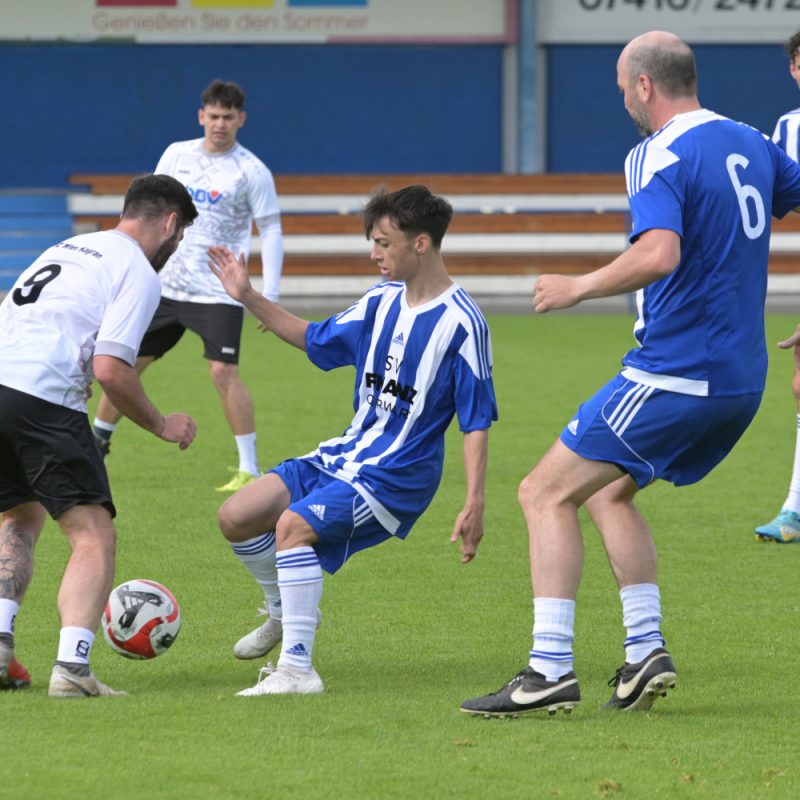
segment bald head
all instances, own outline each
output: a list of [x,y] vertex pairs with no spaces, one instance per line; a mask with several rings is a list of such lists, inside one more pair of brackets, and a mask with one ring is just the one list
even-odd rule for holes
[[635,83],[639,75],[647,75],[656,89],[669,99],[695,97],[697,93],[697,79],[694,55],[688,45],[672,33],[661,31],[652,31],[634,38],[622,51],[618,64],[619,71],[625,75],[631,84]]

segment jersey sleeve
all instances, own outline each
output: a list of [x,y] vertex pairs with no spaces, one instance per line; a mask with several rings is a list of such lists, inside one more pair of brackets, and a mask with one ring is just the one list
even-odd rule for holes
[[154,170],[154,174],[174,175],[175,171],[175,161],[177,150],[175,144],[169,145],[160,158]]
[[456,359],[454,374],[455,404],[460,430],[465,433],[489,428],[498,418],[498,412],[492,376],[492,362],[491,339],[487,322],[480,316],[470,321],[467,327],[467,335],[460,348]]
[[374,319],[375,311],[380,301],[380,293],[370,292],[344,312],[320,322],[310,322],[306,332],[306,350],[308,358],[317,366],[325,371],[344,366],[354,366],[357,362],[360,348],[368,341]]
[[686,192],[686,175],[679,158],[667,148],[655,146],[651,144],[648,148],[641,144],[631,152],[626,160],[626,177],[632,222],[630,240],[634,241],[647,230],[656,229],[672,230],[683,238],[683,210]]
[[257,167],[250,172],[252,178],[248,184],[248,200],[253,218],[258,219],[280,214],[277,193],[273,176],[270,170],[261,162],[257,161]]
[[142,339],[154,315],[160,301],[160,284],[155,272],[149,272],[132,262],[125,273],[116,293],[106,309],[98,334],[94,351],[95,355],[108,355],[116,357],[133,366],[135,362]]

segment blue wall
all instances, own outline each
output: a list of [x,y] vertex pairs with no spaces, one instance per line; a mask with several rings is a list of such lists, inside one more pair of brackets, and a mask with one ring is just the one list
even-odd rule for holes
[[[63,44],[0,46],[0,71],[11,78],[4,84],[5,115],[0,130],[0,187],[64,186],[73,172],[138,172],[150,170],[168,142],[202,135],[195,118],[201,90],[215,77],[239,81],[248,93],[248,121],[239,138],[279,173],[497,172],[502,170],[502,47],[485,45],[410,46],[406,45],[201,45]],[[548,47],[547,118],[543,121],[547,143],[546,169],[553,172],[621,172],[626,153],[639,139],[616,88],[616,64],[621,45],[561,45]],[[742,46],[696,45],[701,103],[715,111],[749,123],[771,134],[778,115],[800,104],[800,95],[788,74],[788,62],[779,44]]]
[[[616,85],[616,63],[622,46],[567,45],[548,48],[548,77],[547,161],[549,172],[621,172],[628,150],[641,140],[626,112]],[[771,135],[778,117],[790,109],[800,106],[800,93],[788,73],[788,59],[781,45],[693,45],[697,63],[700,101],[706,107],[716,112],[747,123]]]
[[63,186],[73,172],[139,172],[151,170],[168,142],[203,135],[195,119],[201,90],[217,77],[240,82],[247,93],[248,120],[239,137],[277,173],[499,172],[501,168],[501,46],[240,46],[78,45],[54,45],[7,45],[0,47],[0,74],[14,77],[4,83],[4,119],[0,129],[0,187]]

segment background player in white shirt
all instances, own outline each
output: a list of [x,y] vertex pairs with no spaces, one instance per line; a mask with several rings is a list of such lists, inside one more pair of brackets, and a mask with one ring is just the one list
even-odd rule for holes
[[674,34],[656,31],[634,38],[623,50],[617,65],[617,81],[626,109],[646,139],[629,153],[625,165],[632,220],[631,246],[608,265],[583,277],[544,275],[536,284],[533,303],[537,312],[568,307],[588,298],[637,291],[638,318],[633,330],[639,345],[623,356],[623,370],[582,406],[520,487],[519,496],[528,527],[534,606],[533,644],[527,667],[497,692],[464,702],[461,710],[476,715],[504,715],[572,708],[581,700],[573,653],[575,601],[583,567],[583,543],[577,510],[584,503],[602,538],[618,586],[623,613],[625,661],[612,679],[614,689],[606,709],[648,710],[656,698],[675,685],[676,669],[664,644],[655,542],[634,501],[637,492],[659,478],[679,486],[698,482],[727,455],[757,413],[768,369],[764,319],[771,218],[800,208],[800,167],[762,133],[700,107],[694,58],[691,49]]
[[240,659],[263,656],[284,639],[277,669],[240,696],[323,692],[323,684],[311,663],[322,588],[322,569],[332,574],[354,553],[393,537],[404,538],[435,495],[442,474],[445,432],[455,413],[464,436],[464,462],[467,481],[466,503],[455,524],[451,541],[461,540],[462,563],[472,561],[483,534],[484,493],[489,427],[497,416],[488,325],[472,299],[449,278],[439,249],[453,212],[449,202],[419,185],[389,193],[376,193],[364,209],[364,229],[373,242],[371,256],[385,279],[348,310],[322,322],[303,321],[253,292],[243,260],[224,248],[211,248],[212,266],[225,288],[281,339],[307,352],[309,359],[322,369],[355,366],[354,417],[348,429],[307,455],[284,462],[225,502],[218,515],[222,532],[265,592],[271,619],[237,643],[234,652]]
[[[200,215],[161,274],[162,301],[141,344],[136,368],[140,372],[174,346],[187,328],[204,339],[204,357],[208,360],[211,379],[220,396],[224,415],[235,438],[240,463],[233,476],[219,491],[236,491],[260,475],[257,455],[253,399],[237,370],[244,309],[226,293],[207,265],[207,249],[216,244],[248,256],[254,219],[260,233],[265,297],[278,301],[283,249],[280,215],[273,176],[268,168],[254,154],[237,142],[237,133],[246,120],[244,91],[236,84],[217,80],[204,90],[198,120],[204,131],[203,138],[170,144],[159,161],[155,172],[173,176],[189,188]],[[94,428],[104,454],[108,452],[109,441],[121,415],[105,395],[98,404]]]
[[[769,522],[755,529],[756,538],[766,542],[789,543],[800,542],[800,347],[791,345],[789,341],[779,343],[779,347],[793,350],[796,369],[791,385],[796,402],[797,413],[795,423],[796,432],[794,461],[788,494],[778,514]],[[777,121],[772,140],[794,160],[800,162],[800,107],[781,116]],[[785,46],[789,59],[789,70],[791,76],[800,89],[800,31],[789,39]]]
[[121,219],[115,230],[75,236],[48,249],[21,274],[0,306],[0,563],[0,688],[15,688],[31,681],[15,660],[14,623],[32,575],[35,546],[48,512],[65,533],[71,552],[58,595],[61,629],[58,652],[48,689],[52,697],[77,697],[120,694],[97,680],[89,668],[89,654],[114,576],[116,531],[112,519],[116,514],[103,461],[89,423],[86,406],[94,376],[120,410],[142,428],[185,449],[195,437],[195,423],[187,414],[162,415],[146,396],[134,366],[138,346],[159,302],[160,286],[157,275],[198,214],[184,185],[169,176],[151,175],[134,179],[126,194]]

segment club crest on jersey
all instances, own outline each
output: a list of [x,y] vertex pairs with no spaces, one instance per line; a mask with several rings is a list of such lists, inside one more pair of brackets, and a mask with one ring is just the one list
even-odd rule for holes
[[190,186],[186,187],[195,203],[207,203],[212,206],[217,204],[221,200],[223,196],[222,192],[216,190],[196,189]]

